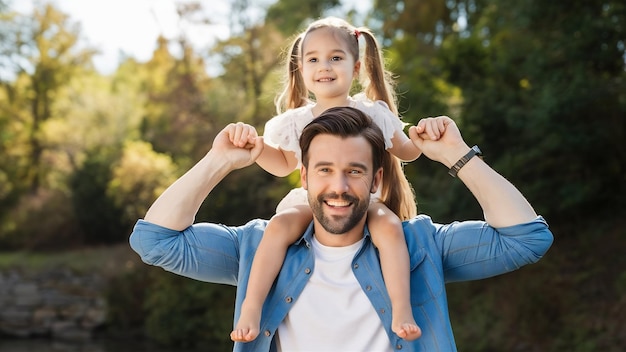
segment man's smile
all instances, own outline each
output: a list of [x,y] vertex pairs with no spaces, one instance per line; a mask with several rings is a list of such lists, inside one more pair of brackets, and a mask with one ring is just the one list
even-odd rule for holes
[[347,207],[351,205],[352,203],[348,201],[342,200],[327,200],[326,199],[325,204],[332,207]]

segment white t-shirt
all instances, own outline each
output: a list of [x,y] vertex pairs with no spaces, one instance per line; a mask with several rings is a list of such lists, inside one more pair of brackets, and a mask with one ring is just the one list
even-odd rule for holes
[[363,240],[347,247],[328,247],[321,245],[313,236],[312,247],[315,257],[315,264],[313,272],[303,291],[289,311],[286,318],[279,326],[277,336],[277,347],[280,352],[304,351],[327,352],[337,351],[348,352],[376,352],[380,351],[389,352],[393,351],[390,341],[372,304],[362,290],[351,269],[352,261],[356,253],[362,246]]

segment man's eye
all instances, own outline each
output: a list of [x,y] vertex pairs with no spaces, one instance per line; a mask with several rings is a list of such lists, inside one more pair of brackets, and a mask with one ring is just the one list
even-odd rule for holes
[[352,169],[354,170],[350,170],[349,173],[349,174],[354,175],[360,175],[362,172],[360,170]]

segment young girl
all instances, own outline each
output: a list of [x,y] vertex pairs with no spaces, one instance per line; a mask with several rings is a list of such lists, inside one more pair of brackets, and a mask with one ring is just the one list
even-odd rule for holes
[[[326,18],[313,23],[295,39],[291,46],[286,87],[275,103],[279,114],[266,123],[264,137],[266,145],[256,164],[276,176],[287,176],[300,165],[301,153],[298,142],[301,131],[312,120],[330,107],[353,106],[365,112],[378,124],[385,136],[387,149],[393,156],[384,168],[382,191],[374,196],[368,211],[368,223],[373,243],[379,249],[382,271],[392,305],[392,330],[401,338],[413,340],[421,336],[421,331],[414,320],[409,295],[409,260],[401,222],[417,214],[413,191],[402,171],[400,160],[413,161],[422,153],[403,132],[404,123],[399,119],[390,75],[384,68],[384,62],[376,39],[367,28],[356,28],[339,18]],[[304,189],[298,188],[290,192],[278,205],[276,214],[268,224],[254,258],[246,293],[241,309],[241,313],[231,337],[233,341],[246,342],[254,340],[259,333],[259,324],[264,301],[282,265],[287,248],[300,237],[312,220],[312,214]],[[364,91],[354,97],[349,96],[354,78],[358,78],[361,65],[359,58],[359,37],[364,38],[366,44],[363,62],[367,78],[361,85]],[[436,139],[440,128],[434,123],[418,132],[433,132]],[[309,100],[309,93],[315,97],[314,101]],[[288,110],[281,113],[283,106]]]

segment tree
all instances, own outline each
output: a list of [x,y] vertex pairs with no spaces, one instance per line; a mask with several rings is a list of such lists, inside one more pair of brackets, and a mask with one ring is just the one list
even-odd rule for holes
[[[123,241],[129,232],[133,222],[128,216],[136,215],[125,212],[125,207],[132,205],[143,206],[144,201],[134,189],[129,189],[134,178],[128,177],[125,181],[129,186],[111,191],[111,183],[116,180],[115,167],[126,154],[126,145],[139,138],[139,128],[144,112],[143,102],[147,99],[138,87],[125,81],[129,76],[118,73],[111,78],[105,77],[93,73],[81,75],[73,80],[59,92],[54,117],[46,121],[43,129],[48,148],[46,154],[53,160],[67,160],[66,164],[58,164],[51,171],[63,186],[72,207],[80,233],[74,240],[82,244],[93,244],[112,243]],[[167,182],[163,169],[153,171]],[[143,173],[139,162],[135,171],[135,175]],[[150,153],[146,153],[144,160],[152,160]],[[158,188],[146,180],[146,184]],[[124,199],[127,203],[119,204]]]
[[19,76],[27,77],[28,83],[18,88],[24,89],[19,91],[14,87],[8,87],[10,103],[20,104],[16,109],[23,109],[28,107],[28,115],[24,112],[18,115],[25,120],[20,121],[27,131],[28,155],[28,161],[23,176],[32,192],[36,192],[39,188],[43,179],[42,156],[46,147],[41,137],[41,131],[44,122],[53,116],[53,108],[58,90],[66,84],[75,75],[82,70],[91,68],[91,58],[95,51],[88,49],[77,49],[80,30],[79,26],[70,22],[67,16],[49,4],[40,9],[35,8],[32,19],[20,18],[21,21],[28,21],[13,38],[14,52],[18,59],[12,61],[15,65],[15,73]]
[[[471,127],[471,136],[488,150],[490,164],[501,170],[523,189],[543,214],[571,219],[582,210],[589,214],[625,208],[625,202],[619,198],[623,191],[626,151],[618,145],[625,136],[624,118],[626,111],[624,77],[624,48],[626,8],[620,1],[573,1],[567,4],[527,1],[513,4],[500,1],[482,2],[473,16],[469,35],[450,36],[440,56],[450,80],[463,89],[463,123]],[[590,115],[594,122],[590,126]]]
[[289,37],[302,30],[302,25],[308,20],[315,19],[320,16],[326,11],[335,8],[340,5],[341,1],[337,0],[307,0],[303,1],[285,0],[278,0],[268,8],[266,19],[266,23],[272,23],[284,36]]
[[[2,130],[0,141],[2,171],[0,177],[8,180],[0,188],[0,208],[8,211],[2,211],[2,235],[8,237],[21,231],[30,235],[29,237],[14,235],[17,240],[35,247],[52,239],[51,231],[63,229],[65,235],[71,236],[77,232],[71,209],[67,201],[67,188],[58,177],[60,165],[63,170],[64,159],[58,160],[53,157],[56,153],[47,141],[46,124],[55,117],[55,109],[62,91],[78,74],[92,70],[91,60],[94,50],[79,48],[80,27],[70,21],[68,17],[49,4],[34,10],[30,16],[13,13],[1,17],[4,40],[0,46],[2,53],[1,65],[2,70],[0,123]],[[33,221],[31,217],[39,217],[53,210],[59,216]]]
[[177,164],[184,168],[197,160],[209,145],[210,138],[216,128],[216,118],[212,106],[213,102],[206,99],[213,86],[212,79],[208,76],[203,56],[195,52],[188,38],[184,24],[190,23],[204,25],[210,24],[203,11],[202,5],[196,1],[177,4],[180,32],[176,38],[167,38],[160,36],[157,40],[157,47],[148,63],[137,65],[131,57],[120,66],[120,70],[127,64],[136,69],[135,78],[146,93],[148,99],[145,103],[145,114],[142,125],[142,138],[151,143],[156,151],[169,153]]
[[[432,116],[449,115],[458,120],[460,104],[463,98],[459,89],[445,80],[444,70],[437,58],[442,43],[447,36],[454,32],[459,13],[454,2],[438,0],[401,1],[395,0],[375,0],[372,14],[368,24],[375,32],[380,34],[388,69],[393,73],[397,84],[396,89],[400,114],[405,122],[414,124],[422,118]],[[450,216],[450,203],[454,203],[457,193],[450,191],[456,187],[454,182],[446,176],[446,170],[422,157],[416,161],[405,165],[404,169],[408,179],[414,185],[419,212],[425,212],[443,220]],[[465,207],[471,211],[474,207]]]

